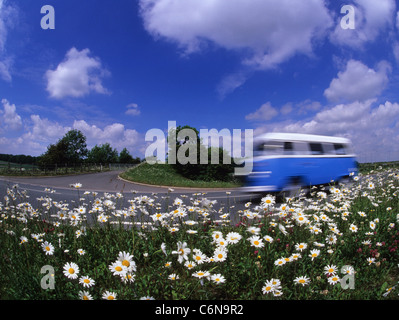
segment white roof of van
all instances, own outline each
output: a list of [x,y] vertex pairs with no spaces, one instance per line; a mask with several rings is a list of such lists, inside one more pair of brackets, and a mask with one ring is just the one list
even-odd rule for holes
[[328,136],[308,134],[292,133],[276,133],[268,133],[257,136],[254,140],[272,140],[295,141],[318,142],[341,143],[350,143],[350,140],[346,138],[340,137]]

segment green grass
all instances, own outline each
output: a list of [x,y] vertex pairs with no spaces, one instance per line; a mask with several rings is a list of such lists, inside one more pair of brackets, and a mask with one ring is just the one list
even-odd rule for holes
[[390,162],[385,162],[365,163],[360,163],[359,166],[359,172],[362,174],[367,174],[385,171],[389,169],[398,169],[399,167],[399,161],[392,161]]
[[129,181],[153,185],[157,185],[173,187],[203,188],[234,188],[242,185],[238,182],[210,181],[205,181],[191,180],[184,177],[175,172],[175,170],[170,166],[166,164],[157,164],[151,165],[144,163],[136,167],[121,174],[120,177]]

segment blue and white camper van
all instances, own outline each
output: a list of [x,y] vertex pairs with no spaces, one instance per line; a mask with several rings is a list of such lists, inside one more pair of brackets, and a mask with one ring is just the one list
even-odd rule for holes
[[329,184],[333,181],[338,182],[349,179],[350,176],[357,175],[358,171],[356,157],[352,150],[351,143],[347,138],[304,134],[284,133],[267,133],[254,138],[254,147],[253,168],[252,172],[246,177],[245,192],[266,193],[284,192],[285,195],[291,196],[301,188],[324,184]]

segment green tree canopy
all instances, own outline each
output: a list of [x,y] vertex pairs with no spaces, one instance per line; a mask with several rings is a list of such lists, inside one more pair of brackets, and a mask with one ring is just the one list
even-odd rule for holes
[[119,157],[119,163],[128,164],[132,163],[133,162],[133,158],[127,149],[128,148],[125,148],[120,152]]
[[86,138],[81,131],[75,129],[67,132],[56,144],[52,144],[48,146],[47,150],[44,154],[40,156],[39,165],[53,165],[57,164],[61,165],[68,164],[75,164],[82,163],[85,159],[87,157],[88,151],[86,143]]
[[112,148],[109,143],[106,143],[99,146],[97,145],[92,148],[88,153],[88,157],[87,161],[91,163],[99,163],[103,164],[116,163],[118,162],[118,154],[117,150]]
[[[187,126],[179,126],[168,134],[168,139],[177,139],[174,141],[168,141],[169,150],[168,159],[168,163],[170,157],[175,157],[174,152],[176,155],[176,163],[172,165],[176,171],[183,176],[192,180],[215,181],[229,181],[233,179],[234,166],[231,158],[223,148],[211,147],[213,148],[207,148],[202,142],[199,136],[199,131],[195,128],[185,125]],[[212,164],[211,161],[212,152],[218,159],[218,163]],[[201,153],[207,157],[207,164],[201,164]],[[193,136],[187,137],[184,135],[190,131],[195,134]],[[223,163],[223,158],[230,158],[230,163]],[[178,159],[183,160],[187,163],[183,163]]]

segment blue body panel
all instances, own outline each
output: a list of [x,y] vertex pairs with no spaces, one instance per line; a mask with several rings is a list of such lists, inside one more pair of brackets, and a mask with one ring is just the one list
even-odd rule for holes
[[330,183],[332,181],[338,181],[342,178],[357,174],[357,165],[356,158],[351,156],[345,157],[311,156],[297,157],[260,157],[254,160],[253,172],[247,178],[246,183],[246,187],[257,187],[261,190],[275,192],[281,191],[290,184],[294,180],[303,186],[311,186]]

